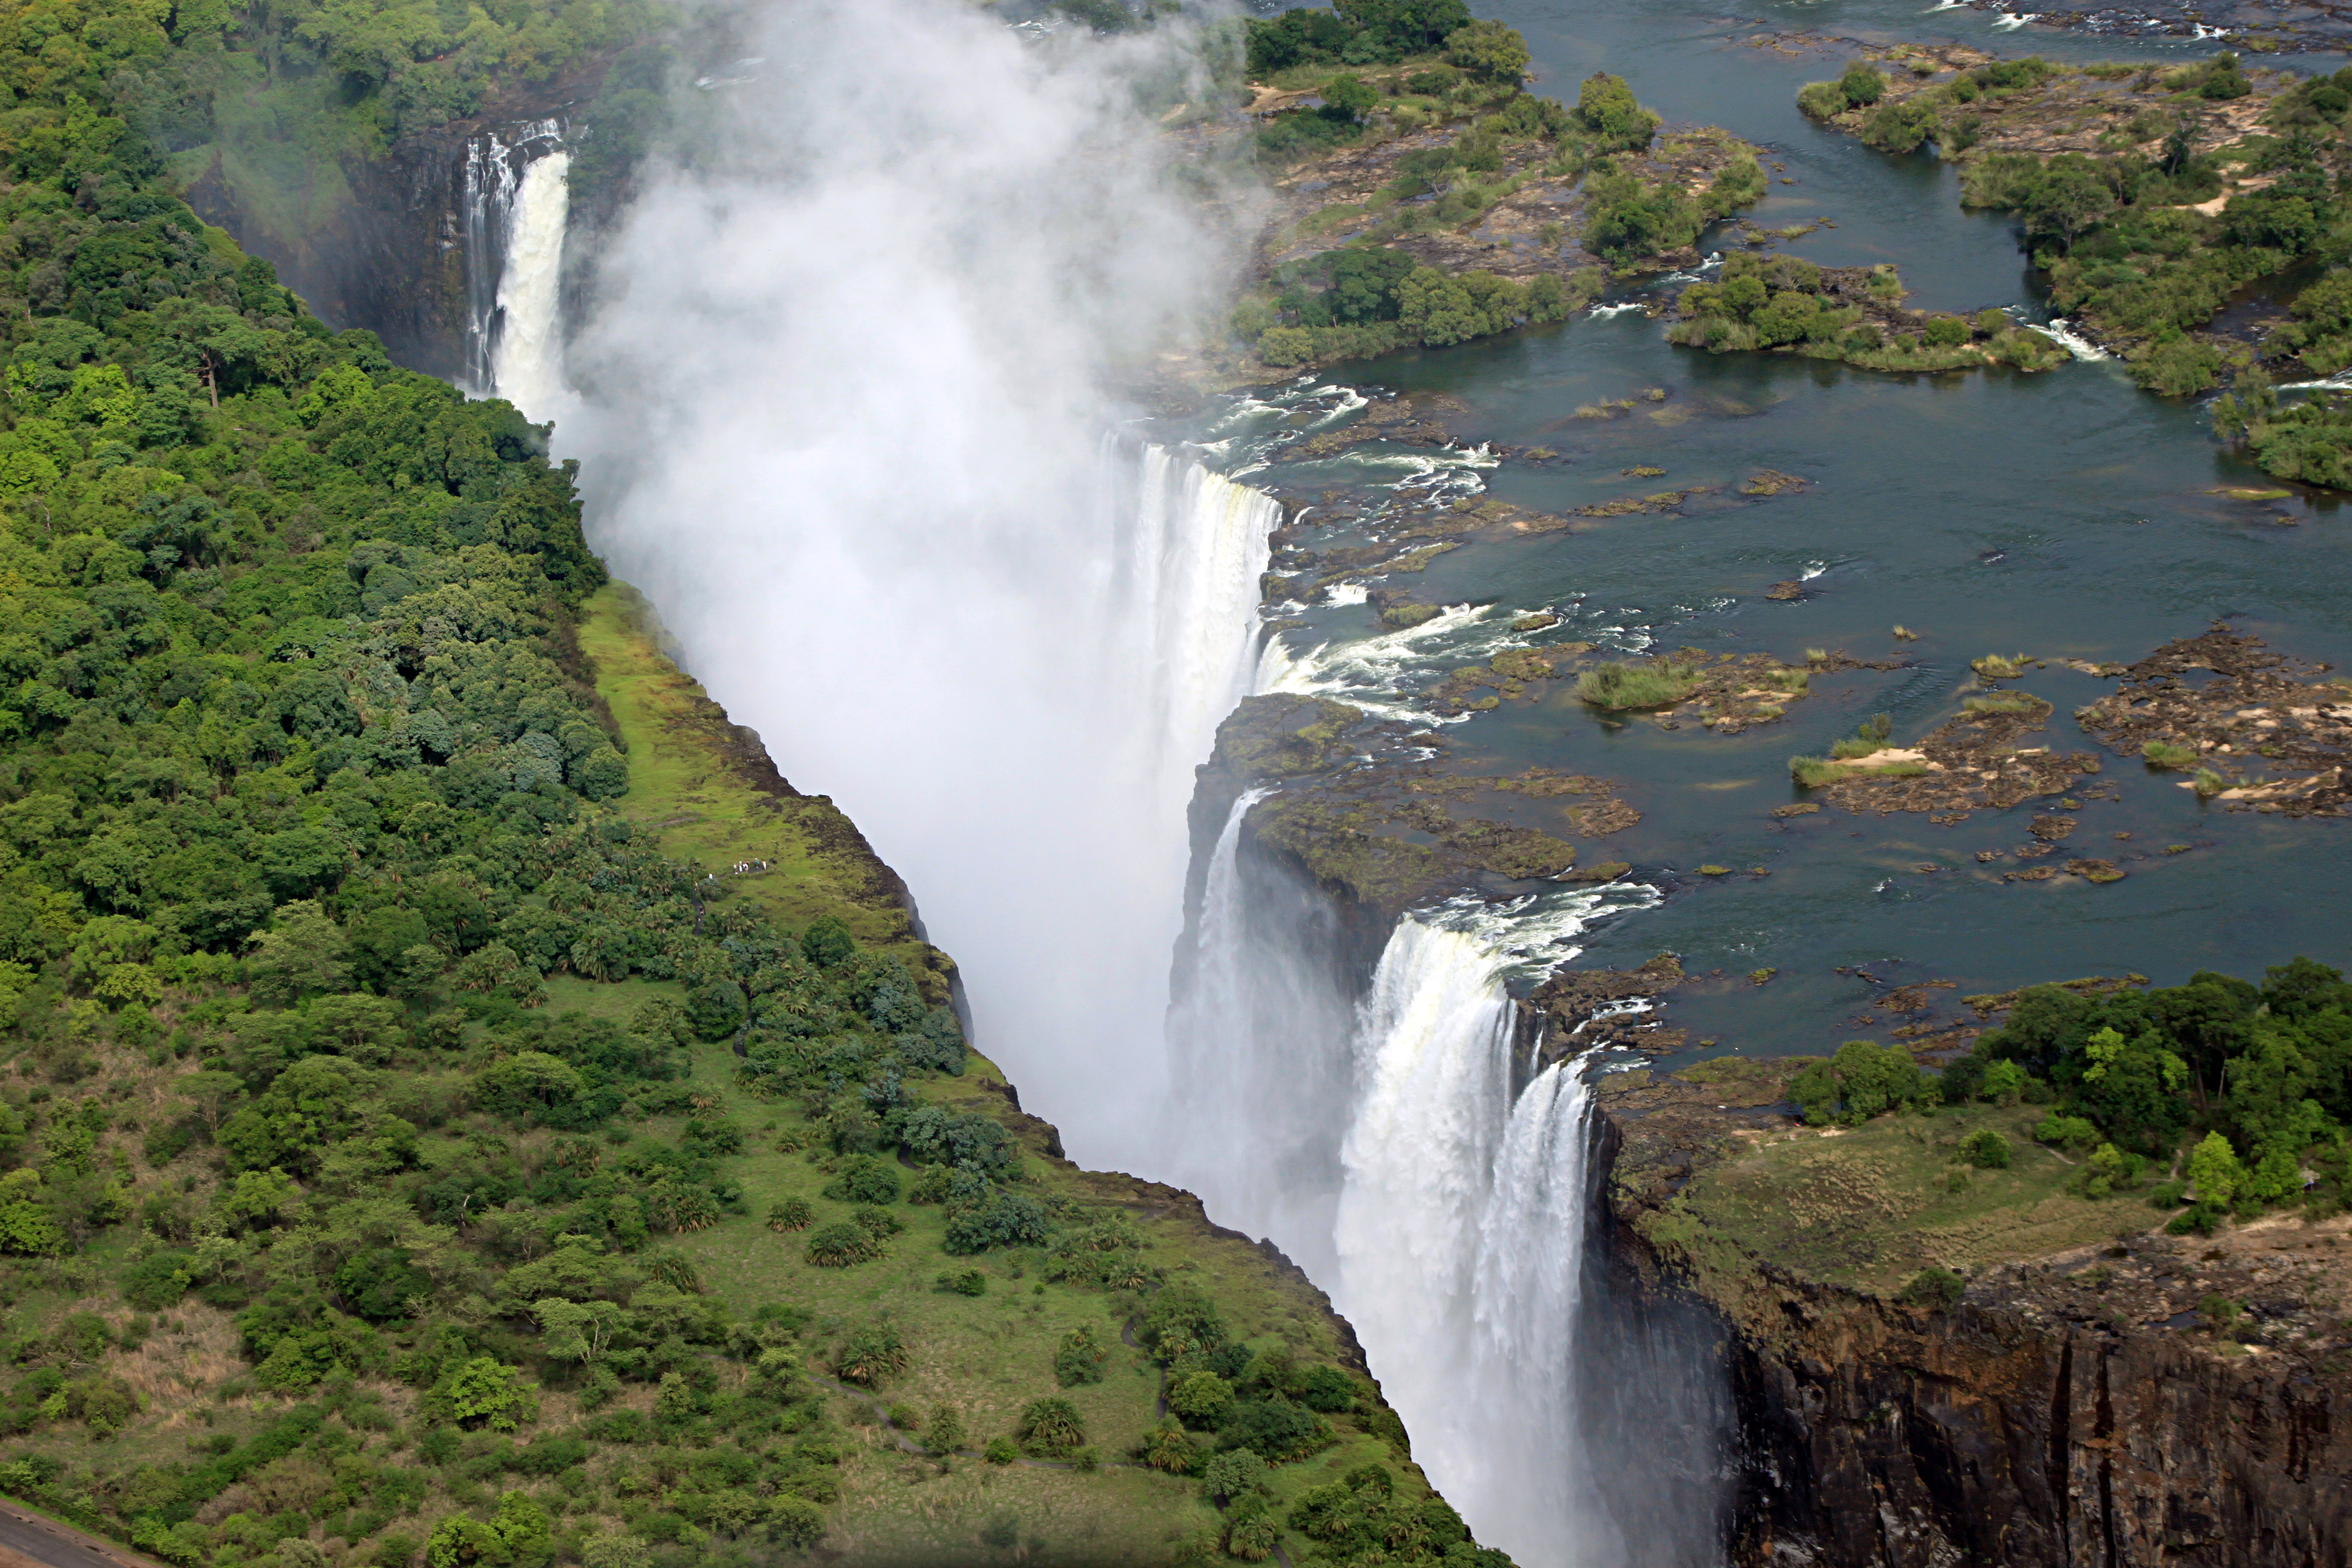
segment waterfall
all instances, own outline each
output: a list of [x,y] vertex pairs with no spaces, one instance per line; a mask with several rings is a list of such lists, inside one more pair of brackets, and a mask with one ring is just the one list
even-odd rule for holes
[[569,211],[569,153],[551,151],[525,167],[513,205],[513,216],[498,295],[499,327],[496,340],[493,368],[495,392],[534,418],[551,417],[562,388],[561,364],[560,288],[562,248]]
[[553,348],[557,339],[557,282],[563,227],[568,216],[567,154],[562,151],[562,124],[550,118],[484,132],[468,142],[461,186],[467,321],[464,383],[475,396],[504,395],[533,409],[552,387]]
[[1559,962],[1556,942],[1588,922],[1602,906],[1593,895],[1548,895],[1549,909],[1522,909],[1517,921],[1465,917],[1459,909],[1400,920],[1381,956],[1360,1015],[1357,1108],[1340,1152],[1345,1178],[1338,1206],[1339,1305],[1356,1328],[1388,1397],[1413,1434],[1416,1458],[1483,1541],[1546,1568],[1622,1561],[1623,1542],[1595,1502],[1578,1429],[1574,1340],[1588,1215],[1586,1085],[1568,1064],[1547,1068],[1513,1099],[1515,1008],[1504,983],[1517,956],[1504,943],[1536,933],[1542,963]]
[[[1149,630],[1155,711],[1149,728],[1159,752],[1153,766],[1160,793],[1180,814],[1190,796],[1193,769],[1209,756],[1217,727],[1252,686],[1261,575],[1268,563],[1269,536],[1281,521],[1281,507],[1266,493],[1232,481],[1200,463],[1155,444],[1143,444],[1130,541],[1133,614]],[[1181,832],[1170,843],[1181,847]]]

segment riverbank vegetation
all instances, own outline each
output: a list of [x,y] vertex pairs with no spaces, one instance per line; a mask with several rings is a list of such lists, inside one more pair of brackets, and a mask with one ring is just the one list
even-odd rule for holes
[[[2234,1223],[2284,1211],[2326,1221],[2352,1205],[2352,989],[2336,970],[2299,957],[2253,983],[2202,971],[2179,986],[2150,988],[2144,979],[2079,981],[1963,999],[1973,1023],[1911,1026],[1894,1045],[1855,1039],[1822,1058],[1717,1057],[1655,1081],[1640,1070],[1599,1081],[1605,1115],[1622,1094],[1633,1136],[1614,1172],[1621,1209],[1647,1240],[1727,1307],[1737,1307],[1759,1261],[1923,1307],[1942,1307],[2004,1265],[2160,1230],[2226,1246]],[[1933,987],[1885,998],[1919,1016]]]
[[[1336,13],[1296,13],[1252,26],[1254,64],[1285,60],[1262,87],[1277,103],[1255,133],[1258,158],[1291,167],[1285,182],[1301,186],[1311,171],[1326,196],[1276,228],[1267,283],[1235,310],[1232,326],[1262,364],[1285,368],[1419,346],[1443,346],[1525,325],[1558,321],[1598,297],[1611,270],[1686,251],[1706,224],[1762,196],[1767,179],[1751,149],[1718,132],[1697,131],[1658,140],[1660,117],[1641,106],[1622,79],[1601,72],[1582,83],[1574,106],[1522,91],[1525,43],[1497,23],[1465,24],[1446,40],[1445,57],[1393,61],[1380,48],[1335,43],[1294,54],[1287,40],[1342,26]],[[1334,72],[1351,47],[1367,64]],[[1501,268],[1486,263],[1500,247]]]
[[1678,319],[1667,329],[1670,342],[1719,353],[1775,350],[1880,370],[1929,372],[1977,368],[1997,363],[2027,371],[2048,370],[2067,357],[2063,348],[1996,310],[1972,316],[1909,312],[1899,308],[1906,292],[1895,267],[1826,268],[1798,258],[1736,253],[1727,258],[1717,282],[1690,284],[1676,299]]

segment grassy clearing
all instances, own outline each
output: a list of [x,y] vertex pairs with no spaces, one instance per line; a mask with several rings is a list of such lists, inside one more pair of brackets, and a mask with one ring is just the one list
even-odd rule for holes
[[[1892,1290],[1916,1270],[1934,1265],[1970,1275],[1995,1262],[2105,1240],[2126,1229],[2146,1229],[2156,1221],[2143,1192],[2094,1201],[2067,1190],[2077,1166],[2032,1139],[2045,1108],[1978,1106],[1880,1117],[1854,1130],[1801,1129],[1755,1140],[1741,1155],[1706,1170],[1685,1189],[1679,1205],[1721,1240],[1810,1277],[1874,1290]],[[1966,1166],[1959,1145],[1986,1128],[2007,1138],[2014,1157],[2007,1170]]]

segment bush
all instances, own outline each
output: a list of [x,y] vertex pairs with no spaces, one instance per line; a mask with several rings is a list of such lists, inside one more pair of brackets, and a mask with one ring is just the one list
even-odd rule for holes
[[905,1370],[909,1358],[898,1330],[887,1324],[872,1324],[853,1331],[835,1363],[836,1375],[846,1381],[870,1387],[878,1384],[886,1376]]
[[1923,1104],[1941,1096],[1938,1086],[1925,1077],[1906,1052],[1864,1040],[1846,1042],[1832,1059],[1811,1061],[1790,1081],[1790,1093],[1807,1124],[1840,1123],[1852,1126],[1902,1106]]
[[1202,1493],[1221,1505],[1258,1491],[1265,1487],[1271,1470],[1263,1458],[1251,1449],[1238,1448],[1218,1454],[1209,1460],[1202,1472]]
[[987,1276],[977,1268],[960,1270],[940,1273],[935,1281],[935,1289],[943,1292],[972,1297],[978,1297],[986,1294]]
[[950,1255],[971,1255],[998,1247],[1041,1245],[1051,1231],[1043,1207],[1026,1195],[994,1191],[980,1203],[956,1210],[950,1217],[941,1247]]
[[1948,1310],[1958,1304],[1964,1293],[1965,1282],[1958,1274],[1941,1268],[1932,1267],[1915,1273],[1905,1282],[1896,1298],[1904,1304],[1938,1310]]
[[1959,316],[1942,315],[1931,319],[1925,331],[1924,339],[1930,347],[1953,347],[1969,342],[1972,334],[1969,322]]
[[1305,1458],[1333,1440],[1328,1426],[1298,1404],[1279,1395],[1261,1400],[1236,1403],[1219,1433],[1220,1448],[1249,1447],[1274,1464]]
[[1624,79],[1598,71],[1581,84],[1576,113],[1585,129],[1593,134],[1603,151],[1638,151],[1647,147],[1661,121],[1659,116],[1642,107]]
[[1163,1418],[1145,1438],[1139,1450],[1139,1456],[1148,1467],[1169,1474],[1190,1475],[1201,1466],[1202,1451],[1172,1415]]
[[1638,667],[1607,661],[1580,676],[1577,695],[1586,704],[1614,711],[1654,709],[1673,706],[1686,698],[1697,686],[1701,676],[1696,667],[1663,658]]
[[1446,36],[1445,58],[1450,64],[1480,79],[1496,83],[1517,85],[1524,76],[1531,57],[1526,40],[1517,30],[1497,20],[1475,20]]
[[1041,1457],[1060,1458],[1086,1444],[1083,1419],[1076,1405],[1065,1397],[1050,1396],[1030,1402],[1021,1412],[1015,1434],[1023,1449]]
[[1969,1165],[1981,1169],[2006,1169],[2011,1165],[2011,1151],[2008,1141],[1994,1129],[1983,1128],[1962,1140],[1958,1151],[1960,1158]]
[[814,1221],[813,1206],[803,1198],[792,1196],[772,1205],[767,1217],[767,1227],[779,1233],[803,1230]]
[[851,1222],[878,1240],[904,1230],[903,1223],[888,1209],[870,1205],[862,1205],[853,1210]]
[[787,1494],[781,1494],[769,1501],[767,1526],[770,1536],[776,1543],[796,1551],[807,1552],[821,1542],[826,1529],[822,1510],[812,1501]]
[[2137,1184],[2143,1163],[2139,1154],[2119,1151],[2112,1142],[2102,1142],[2091,1152],[2075,1180],[2079,1190],[2088,1198],[2103,1198]]
[[2151,740],[2144,744],[2141,753],[2147,762],[2158,768],[2176,771],[2188,769],[2198,762],[2200,753],[2197,748]]
[[1192,1427],[1207,1428],[1219,1426],[1234,1406],[1234,1387],[1227,1380],[1210,1370],[1187,1373],[1171,1383],[1168,1395],[1168,1409]]
[[1053,1362],[1058,1383],[1065,1388],[1103,1381],[1108,1354],[1093,1325],[1080,1324],[1066,1331],[1060,1341]]
[[898,1202],[901,1193],[900,1176],[888,1163],[870,1156],[859,1155],[845,1160],[832,1182],[823,1190],[823,1196],[835,1201],[864,1205],[885,1205]]
[[2078,1153],[2086,1152],[2103,1142],[2096,1127],[2087,1119],[2053,1110],[2046,1115],[2035,1130],[2034,1139]]
[[819,1268],[846,1268],[879,1258],[885,1250],[881,1242],[863,1227],[850,1222],[834,1222],[813,1232],[805,1244],[806,1261]]
[[1853,107],[1867,107],[1876,104],[1884,93],[1886,84],[1885,78],[1870,65],[1858,61],[1847,68],[1837,85],[1846,102]]
[[1844,112],[1852,106],[1841,82],[1816,82],[1801,87],[1797,96],[1797,103],[1801,112],[1812,119],[1827,120]]

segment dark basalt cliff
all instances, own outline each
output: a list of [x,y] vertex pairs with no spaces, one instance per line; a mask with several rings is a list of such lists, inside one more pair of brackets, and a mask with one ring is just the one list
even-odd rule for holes
[[1679,1311],[1701,1303],[1720,1326],[1735,1428],[1731,1560],[1740,1565],[1806,1563],[1826,1568],[2095,1568],[2188,1563],[2221,1568],[2313,1568],[2352,1562],[2352,1367],[2340,1315],[2352,1242],[2345,1221],[2268,1220],[2210,1238],[2147,1233],[1980,1270],[1949,1306],[1907,1304],[1899,1298],[1813,1280],[1692,1224],[1673,1195],[1743,1140],[1790,1125],[1736,1085],[1665,1082],[1601,1097],[1598,1109],[1609,1269],[1618,1291]]

